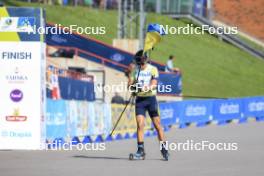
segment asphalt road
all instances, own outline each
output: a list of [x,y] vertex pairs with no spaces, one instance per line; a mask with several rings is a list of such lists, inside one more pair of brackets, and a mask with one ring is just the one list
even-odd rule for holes
[[106,143],[106,150],[102,151],[8,151],[0,151],[0,176],[73,176],[104,175],[109,176],[124,175],[128,176],[141,175],[149,175],[153,176],[160,175],[172,175],[207,176],[264,176],[264,122],[250,122],[245,124],[229,124],[225,126],[220,126],[212,125],[200,128],[195,127],[191,127],[184,129],[172,129],[166,134],[168,141],[182,143],[192,140],[195,143],[203,141],[208,141],[216,143],[237,143],[238,151],[211,151],[207,149],[203,151],[192,151],[178,150],[170,151],[170,160],[167,162],[161,160],[158,143],[155,137],[146,138],[145,145],[147,155],[146,160],[136,161],[128,161],[128,154],[136,150],[136,140],[126,140]]

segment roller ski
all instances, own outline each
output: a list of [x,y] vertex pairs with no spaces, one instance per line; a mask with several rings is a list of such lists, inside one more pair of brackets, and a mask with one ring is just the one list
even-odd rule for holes
[[145,155],[146,155],[144,151],[144,147],[141,147],[144,145],[140,146],[139,145],[137,152],[135,153],[130,153],[129,156],[129,160],[145,160]]
[[145,160],[145,153],[130,153],[129,156],[129,160]]

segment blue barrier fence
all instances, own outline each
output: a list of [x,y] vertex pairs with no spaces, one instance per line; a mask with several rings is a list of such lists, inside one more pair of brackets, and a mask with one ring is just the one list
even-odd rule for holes
[[95,102],[80,101],[70,100],[53,100],[48,98],[46,107],[47,107],[46,133],[47,139],[64,138],[78,136],[92,135],[107,134],[111,129],[111,111],[110,104]]
[[[158,94],[161,95],[180,95],[182,92],[182,76],[179,74],[161,73],[159,75],[158,84],[160,85],[161,89],[158,89]],[[171,88],[167,92],[165,88],[169,86]]]
[[58,137],[65,138],[67,133],[67,122],[66,105],[66,101],[62,100],[52,101],[54,100],[48,99],[46,107],[47,108],[46,119],[46,134],[47,138],[56,138]]
[[[245,122],[247,118],[252,117],[256,118],[258,120],[264,120],[264,97],[258,97],[234,98],[222,100],[217,99],[209,100],[188,100],[176,102],[168,102],[160,103],[159,108],[160,108],[161,122],[164,127],[167,127],[171,125],[179,124],[182,129],[192,123],[196,123],[198,127],[205,125],[215,120],[219,125],[225,122],[236,119],[241,122]],[[111,106],[105,103],[97,104],[93,102],[78,101],[67,101],[63,100],[55,101],[48,98],[47,105],[47,138],[50,139],[72,137],[76,140],[76,137],[81,136],[86,136],[85,140],[91,135],[101,136],[98,138],[102,139],[102,135],[108,135],[112,127]],[[133,135],[126,134],[125,138],[136,137]],[[117,135],[119,140],[123,136]],[[150,137],[150,131],[146,132]],[[111,140],[108,137],[107,140]]]
[[161,103],[160,106],[161,118],[162,124],[168,125],[170,122],[175,122],[172,124],[179,123],[181,127],[185,127],[186,124],[191,123],[195,123],[199,126],[206,124],[212,121],[218,122],[218,124],[222,124],[228,121],[236,119],[241,122],[243,122],[250,117],[254,117],[260,119],[264,116],[264,97],[259,96],[259,97],[234,98],[226,99],[199,100],[188,100],[177,102],[173,102]]

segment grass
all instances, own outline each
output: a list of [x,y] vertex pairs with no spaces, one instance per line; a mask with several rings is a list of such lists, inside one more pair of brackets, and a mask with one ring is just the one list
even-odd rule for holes
[[[169,55],[171,54],[176,56],[175,65],[183,71],[183,86],[184,94],[193,95],[215,96],[224,97],[236,97],[245,96],[264,95],[264,60],[258,59],[239,49],[227,43],[220,41],[216,38],[208,34],[200,35],[175,35],[171,34],[163,37],[162,41],[155,49],[150,56],[160,62],[165,63]],[[55,23],[59,23],[65,26],[69,26],[71,24],[75,24],[82,27],[89,26],[105,26],[107,31],[106,35],[91,35],[90,37],[96,38],[109,44],[112,44],[112,39],[116,38],[117,26],[117,12],[113,10],[106,10],[108,11],[94,9],[87,7],[70,7],[52,6],[34,3],[30,4],[16,1],[6,1],[6,5],[21,6],[29,6],[42,7],[46,9],[47,17],[47,21]],[[185,20],[174,20],[162,15],[151,14],[147,14],[147,23],[158,23],[171,26],[184,26],[189,22]]]

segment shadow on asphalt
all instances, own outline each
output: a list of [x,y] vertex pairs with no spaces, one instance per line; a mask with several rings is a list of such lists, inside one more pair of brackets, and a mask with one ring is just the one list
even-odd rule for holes
[[111,157],[97,156],[91,156],[81,155],[77,155],[72,157],[77,158],[92,159],[101,159],[106,160],[104,159],[115,160],[128,160],[128,158],[115,157]]
[[[128,157],[127,158],[123,157],[114,157],[100,156],[92,156],[80,155],[76,155],[72,157],[76,158],[91,159],[95,159],[110,160],[125,160],[130,161]],[[162,161],[162,159],[152,159],[149,158],[145,160],[158,160]]]

